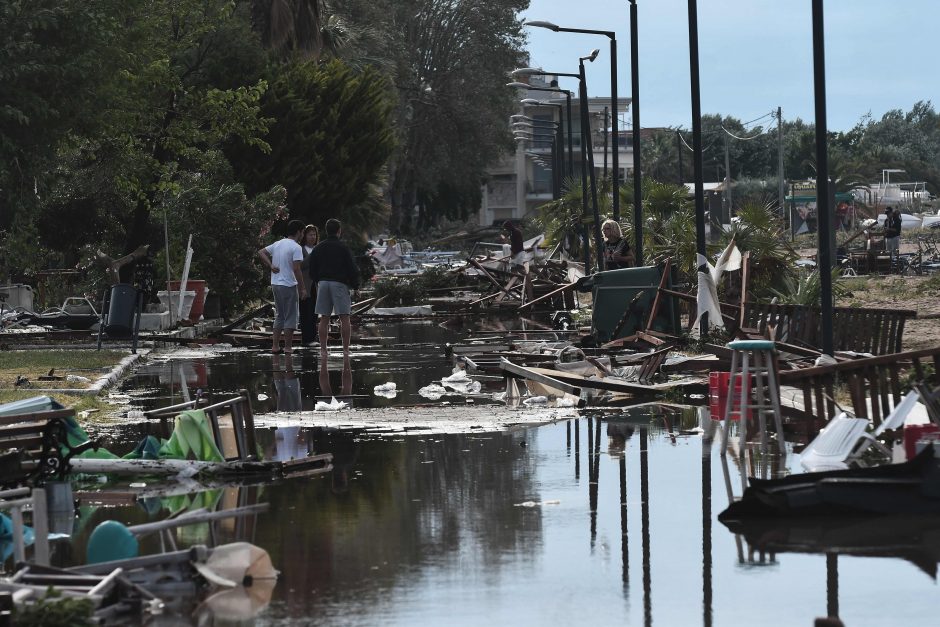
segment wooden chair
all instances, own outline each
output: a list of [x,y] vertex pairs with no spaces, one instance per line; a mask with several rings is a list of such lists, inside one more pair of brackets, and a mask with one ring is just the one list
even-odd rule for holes
[[241,390],[238,396],[214,404],[206,404],[202,397],[195,400],[145,412],[144,416],[151,420],[160,420],[162,437],[169,438],[171,433],[169,421],[184,411],[200,409],[206,413],[216,444],[226,461],[258,461],[258,449],[254,431],[255,427],[248,390]]

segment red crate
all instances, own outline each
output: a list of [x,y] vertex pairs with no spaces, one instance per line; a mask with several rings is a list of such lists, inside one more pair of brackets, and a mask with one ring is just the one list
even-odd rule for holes
[[[730,378],[730,372],[712,371],[709,376],[709,403],[711,419],[716,420],[723,420],[727,404],[727,400]],[[737,420],[740,414],[740,398],[742,377],[738,376],[735,380],[735,388],[732,409],[732,420]],[[750,389],[750,375],[743,378]],[[752,418],[752,413],[749,407],[747,413],[748,420]]]
[[903,431],[903,441],[906,455],[908,460],[912,459],[916,454],[916,445],[919,440],[924,439],[934,439],[940,437],[940,427],[933,424],[922,424],[920,425],[905,425]]

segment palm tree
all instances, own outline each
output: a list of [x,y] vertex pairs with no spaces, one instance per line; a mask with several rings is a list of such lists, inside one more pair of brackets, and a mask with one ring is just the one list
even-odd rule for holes
[[260,34],[264,45],[271,48],[283,56],[296,52],[305,58],[319,58],[323,45],[322,29],[323,24],[320,0],[252,0],[251,5],[252,20],[254,27]]

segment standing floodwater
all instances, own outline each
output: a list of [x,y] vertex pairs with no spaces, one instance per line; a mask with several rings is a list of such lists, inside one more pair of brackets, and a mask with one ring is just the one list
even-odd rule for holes
[[[728,488],[740,495],[740,464],[749,464],[751,472],[766,473],[772,460],[741,459],[733,448],[725,460],[698,429],[700,418],[696,409],[647,407],[499,433],[408,435],[297,427],[259,432],[266,455],[333,452],[332,473],[262,486],[226,488],[89,513],[88,517],[138,521],[224,499],[229,503],[270,502],[271,510],[241,528],[250,540],[268,550],[282,576],[269,598],[254,600],[264,608],[255,624],[376,625],[583,624],[598,625],[811,625],[815,617],[837,614],[849,625],[915,624],[938,605],[938,589],[933,575],[940,555],[940,518],[910,520],[898,531],[853,521],[778,526],[737,537],[715,520],[729,502]],[[189,542],[207,538],[207,528],[197,526],[187,533]],[[772,552],[748,544],[762,536],[776,546]],[[81,556],[84,531],[72,547]]]

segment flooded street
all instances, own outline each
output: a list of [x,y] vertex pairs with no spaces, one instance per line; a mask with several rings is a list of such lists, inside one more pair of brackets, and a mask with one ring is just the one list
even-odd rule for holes
[[[258,441],[267,459],[333,453],[333,469],[325,474],[253,485],[163,482],[82,486],[84,503],[70,544],[58,543],[53,560],[62,565],[82,562],[89,532],[103,519],[135,524],[202,507],[213,509],[269,502],[269,512],[220,523],[191,525],[176,534],[179,546],[244,539],[266,549],[282,575],[273,590],[261,588],[246,596],[201,604],[183,599],[170,613],[199,624],[230,624],[257,612],[253,625],[549,624],[742,625],[758,621],[775,625],[810,625],[815,617],[838,615],[849,625],[915,624],[937,604],[936,566],[940,555],[939,519],[774,523],[730,531],[716,517],[742,489],[741,464],[766,477],[777,460],[750,451],[744,463],[734,446],[724,460],[708,415],[694,406],[650,405],[614,410],[568,410],[567,418],[537,426],[463,428],[460,432],[411,431],[407,428],[344,428],[357,414],[381,416],[383,407],[423,404],[425,412],[468,411],[469,398],[478,414],[510,411],[490,396],[505,387],[499,377],[484,378],[480,394],[449,395],[431,402],[416,390],[452,373],[452,361],[443,354],[443,343],[467,336],[434,325],[400,324],[375,328],[375,335],[386,338],[354,350],[353,403],[372,412],[339,412],[336,426],[305,426],[319,392],[314,354],[299,354],[293,360],[305,414],[277,413],[279,390],[272,356],[256,350],[221,351],[208,356],[185,352],[148,364],[125,382],[123,390],[139,408],[167,405],[202,387],[222,396],[247,388],[259,420]],[[129,423],[103,432],[115,453],[130,450],[148,427]],[[394,399],[375,397],[373,387],[391,381],[401,393]],[[141,553],[161,551],[157,538],[145,539]],[[790,453],[785,467],[797,473],[799,456]],[[408,414],[419,410],[402,408],[384,414]]]

